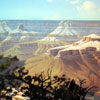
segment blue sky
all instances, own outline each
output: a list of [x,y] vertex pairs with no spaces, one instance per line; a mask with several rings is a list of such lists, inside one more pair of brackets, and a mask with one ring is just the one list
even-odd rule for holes
[[14,20],[14,19],[17,20],[23,19],[24,21],[25,19],[30,20],[100,20],[100,0],[0,0],[0,20],[9,20],[7,19]]

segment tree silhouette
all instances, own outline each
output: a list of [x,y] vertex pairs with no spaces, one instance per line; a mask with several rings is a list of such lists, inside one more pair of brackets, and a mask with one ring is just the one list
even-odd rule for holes
[[[12,57],[14,58],[6,58],[7,62],[5,63],[6,68],[3,69],[0,66],[0,71],[4,70],[6,69],[5,73],[1,74],[0,75],[0,97],[2,98],[6,98],[7,100],[11,100],[11,97],[6,95],[8,93],[12,91],[12,88],[16,88],[18,90],[23,92],[24,94],[24,96],[26,96],[30,97],[31,100],[85,100],[85,97],[89,90],[93,88],[94,87],[89,88],[89,87],[84,88],[83,85],[84,84],[86,83],[86,80],[79,80],[80,82],[79,86],[78,83],[77,85],[74,79],[66,79],[66,77],[65,75],[59,76],[52,76],[52,71],[48,70],[46,75],[44,72],[42,72],[39,74],[35,74],[34,76],[30,76],[28,70],[27,70],[23,67],[19,68],[17,67],[13,69],[12,73],[8,70],[7,69],[9,69],[8,65],[10,66],[12,61],[18,61],[18,58],[16,57]],[[4,59],[4,57],[1,57],[1,59]],[[6,88],[9,87],[9,89]],[[2,66],[3,64],[0,65]],[[8,62],[10,63],[7,63]]]
[[[15,84],[13,86],[13,79],[11,77],[9,80],[8,76],[11,72],[12,70],[12,74],[13,73],[12,69],[13,70],[11,67],[12,62],[19,61],[19,60],[16,56],[12,57],[11,56],[9,57],[5,57],[2,55],[0,55],[0,98],[4,98],[8,100],[11,100],[11,97],[6,95],[7,93],[11,92],[12,89],[11,88],[17,85]],[[8,90],[9,85],[10,87]],[[15,83],[16,83],[18,82],[14,82]]]

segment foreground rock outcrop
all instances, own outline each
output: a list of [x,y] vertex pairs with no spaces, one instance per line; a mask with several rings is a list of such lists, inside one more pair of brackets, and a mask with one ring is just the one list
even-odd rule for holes
[[[86,86],[97,86],[98,88],[97,87],[96,91],[100,89],[100,42],[98,40],[92,41],[93,40],[87,41],[83,41],[83,39],[71,45],[63,46],[58,47],[49,49],[47,52],[48,55],[35,57],[33,58],[28,59],[25,63],[25,67],[30,70],[30,74],[40,73],[41,71],[45,71],[45,72],[49,69],[51,69],[53,75],[58,75],[65,74],[67,78],[69,77],[74,78],[78,83],[79,81],[79,79],[86,79]],[[96,38],[100,36],[95,36]],[[94,35],[92,35],[93,37],[94,39]],[[91,36],[90,34],[89,38]]]

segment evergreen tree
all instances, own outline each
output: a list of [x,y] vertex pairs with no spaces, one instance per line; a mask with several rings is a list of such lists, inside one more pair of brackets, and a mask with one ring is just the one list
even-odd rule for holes
[[[23,92],[24,94],[24,96],[26,96],[30,97],[31,100],[85,100],[85,97],[86,95],[92,87],[90,88],[85,88],[84,89],[83,84],[87,83],[86,82],[85,80],[80,80],[80,85],[76,84],[75,80],[73,79],[66,79],[66,77],[65,75],[59,76],[52,76],[52,71],[48,70],[46,76],[44,72],[41,72],[41,74],[37,74],[33,76],[30,76],[27,70],[23,67],[16,67],[12,70],[11,71],[10,67],[13,61],[18,61],[18,59],[15,55],[15,57],[3,57],[1,54],[0,57],[0,98],[4,98],[8,100],[11,100],[11,96],[6,95],[10,92],[12,92],[12,88],[16,88],[18,90]],[[4,60],[3,64],[2,61],[2,60]]]

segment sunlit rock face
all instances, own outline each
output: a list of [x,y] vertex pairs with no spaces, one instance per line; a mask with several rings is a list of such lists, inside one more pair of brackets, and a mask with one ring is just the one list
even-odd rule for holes
[[[6,39],[3,39],[0,43],[0,53],[4,53],[8,51],[7,50],[10,52],[12,51],[9,51],[13,49],[14,51],[13,47],[14,48],[16,44],[21,43],[32,41],[35,40],[33,38],[36,32],[28,32],[27,29],[25,29],[23,25],[18,25],[16,29],[12,30],[9,29],[10,31],[9,30],[5,38]],[[0,34],[1,39],[2,37],[0,32]],[[7,53],[11,55],[12,53]],[[1,29],[0,31],[1,33]],[[31,45],[30,43],[29,45]],[[7,25],[6,26],[7,28]],[[29,33],[31,34],[28,34]],[[15,54],[16,56],[16,53]]]
[[51,48],[63,45],[67,45],[67,42],[66,42],[56,39],[56,37],[48,37],[48,36],[44,38],[36,41],[28,42],[21,42],[20,44],[20,42],[16,44],[9,49],[4,52],[4,55],[8,56],[9,55],[14,55],[12,56],[17,55],[20,60],[24,60],[29,58],[32,57],[41,55],[45,55],[45,52],[50,48]]
[[[77,80],[78,79],[85,79],[87,80],[87,84],[88,86],[92,86],[94,85],[98,87],[97,91],[98,90],[100,89],[100,77],[99,79],[100,75],[100,43],[99,38],[100,40],[100,36],[93,34],[92,34],[88,36],[84,36],[89,38],[88,41],[83,39],[79,41],[74,43],[71,45],[58,47],[49,49],[47,52],[48,55],[50,55],[56,59],[59,59],[60,63],[59,65],[63,71],[66,75],[66,76],[71,77]],[[90,39],[91,38],[93,39]],[[55,62],[56,64],[56,61]]]
[[75,43],[74,43],[71,45],[61,47],[53,48],[47,51],[49,54],[53,55],[57,55],[63,57],[61,56],[70,55],[79,55],[79,50],[81,50],[82,54],[86,54],[90,53],[97,52],[100,50],[100,46],[98,45],[100,45],[100,41],[98,40],[100,40],[100,36],[93,34],[92,35],[86,36],[83,37],[83,39]]
[[85,36],[83,37],[83,41],[88,41],[86,42],[93,41],[99,41],[100,43],[100,36],[99,36],[95,34],[90,34],[92,35]]
[[8,35],[8,34],[11,30],[7,23],[4,21],[2,22],[0,22],[0,41],[4,40]]
[[[9,34],[5,36],[7,37],[1,41],[1,45],[0,46],[1,52],[3,52],[7,50],[12,48],[15,44],[19,43],[20,38],[26,35],[25,34],[24,32],[23,34],[24,28],[24,26],[22,25],[20,25],[16,28],[18,29],[12,30],[11,30],[7,33]],[[7,27],[7,26],[6,25],[6,27]]]
[[65,74],[67,79],[68,78],[74,79],[78,82],[76,83],[79,83],[79,79],[86,79],[86,84],[84,85],[89,86],[90,86],[90,87],[95,85],[95,86],[99,87],[96,89],[99,90],[100,88],[100,52],[97,56],[95,53],[91,54],[85,54],[85,55],[81,53],[79,54],[81,55],[69,55],[61,57],[55,56],[46,55],[44,56],[39,56],[32,58],[26,60],[25,65],[26,69],[28,69],[30,74],[33,75],[36,73],[41,73],[43,71],[46,73],[48,69],[52,70],[52,75],[60,75]]
[[77,38],[78,33],[73,29],[72,24],[66,21],[61,21],[63,22],[60,22],[58,26],[54,31],[49,34],[49,35],[54,36],[76,36]]
[[66,78],[74,78],[79,84],[79,79],[86,79],[86,86],[94,86],[94,85],[98,87],[97,90],[99,90],[100,88],[100,42],[98,41],[90,41],[88,42],[86,41],[81,40],[77,42],[72,44],[73,45],[62,46],[54,48],[48,49],[46,55],[43,56],[43,55],[32,58],[26,60],[25,65],[26,69],[29,69],[29,73],[32,75],[36,73],[41,73],[43,70],[46,73],[48,69],[52,70],[52,75],[60,75],[65,74],[66,76]]

